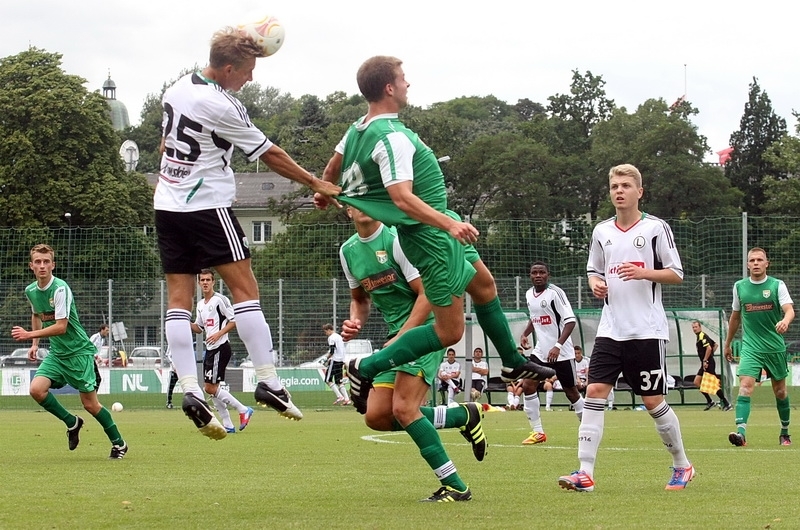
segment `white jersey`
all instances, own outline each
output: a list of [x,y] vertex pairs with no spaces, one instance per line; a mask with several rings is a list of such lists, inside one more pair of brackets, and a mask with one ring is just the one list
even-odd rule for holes
[[327,340],[329,347],[333,347],[333,354],[331,358],[332,361],[344,362],[345,358],[345,348],[343,340],[340,334],[335,332],[328,336]]
[[99,331],[90,337],[90,340],[95,347],[96,347],[98,352],[99,352],[101,348],[104,344],[104,338]]
[[594,228],[587,266],[587,275],[599,277],[607,283],[608,290],[596,336],[621,341],[639,339],[656,339],[669,340],[667,321],[662,302],[661,284],[645,280],[621,280],[617,272],[619,265],[627,262],[649,269],[669,269],[683,279],[682,266],[672,231],[668,224],[659,218],[643,213],[641,219],[627,230],[620,229],[613,218],[601,222]]
[[[536,339],[536,345],[533,352],[540,360],[547,362],[548,352],[554,347],[567,323],[576,321],[571,305],[564,291],[556,285],[548,284],[543,291],[537,293],[532,286],[526,293],[526,299],[529,313]],[[557,361],[569,360],[574,358],[574,347],[570,336],[563,344]]]
[[489,368],[488,363],[484,360],[477,362],[473,360],[472,363],[473,369],[471,373],[472,375],[472,380],[483,380],[485,383],[487,380],[487,376],[482,374],[476,373],[475,368],[480,368],[488,370]]
[[440,364],[439,373],[448,375],[458,373],[461,371],[460,364],[456,361],[452,363],[445,361]]
[[576,372],[577,378],[585,382],[586,382],[588,378],[588,374],[589,360],[586,356],[583,356],[581,361],[575,363]]
[[244,106],[217,84],[195,73],[184,76],[164,92],[162,103],[164,111],[162,131],[165,142],[165,150],[161,159],[159,177],[154,196],[154,209],[178,212],[186,212],[229,207],[234,203],[236,187],[233,171],[230,166],[234,146],[242,149],[249,160],[253,161],[274,145],[250,120]]
[[[226,326],[228,322],[234,320],[234,311],[228,298],[223,295],[215,292],[207,303],[204,298],[200,299],[197,304],[195,324],[203,329],[206,338],[215,333]],[[228,341],[228,334],[226,333],[218,339],[215,343],[210,345],[206,341],[206,349],[216,349]]]

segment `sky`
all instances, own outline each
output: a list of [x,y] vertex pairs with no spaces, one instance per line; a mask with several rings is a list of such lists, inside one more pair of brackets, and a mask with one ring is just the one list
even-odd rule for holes
[[[159,95],[164,83],[175,79],[182,70],[207,64],[209,38],[217,29],[271,15],[280,19],[286,30],[285,44],[276,55],[258,60],[253,80],[298,98],[308,93],[323,98],[337,90],[356,95],[355,73],[361,63],[372,55],[394,55],[403,60],[411,104],[425,106],[463,96],[494,96],[512,105],[524,97],[546,105],[548,96],[569,92],[573,69],[602,76],[608,97],[631,112],[649,98],[662,98],[670,104],[683,94],[700,112],[692,120],[715,152],[726,148],[731,134],[738,129],[754,76],[770,98],[775,112],[786,120],[789,132],[796,130],[792,110],[800,110],[800,47],[797,43],[796,22],[800,16],[800,6],[793,2],[768,0],[752,3],[712,0],[630,1],[626,0],[527,2],[523,0],[459,2],[448,0],[407,0],[403,2],[379,2],[363,0],[149,0],[9,1],[0,4],[0,57],[15,55],[31,46],[63,54],[63,70],[86,79],[87,90],[100,90],[109,73],[117,88],[116,98],[126,104],[132,125],[138,125],[143,102],[148,95]],[[716,161],[718,157],[710,151],[706,160]]]

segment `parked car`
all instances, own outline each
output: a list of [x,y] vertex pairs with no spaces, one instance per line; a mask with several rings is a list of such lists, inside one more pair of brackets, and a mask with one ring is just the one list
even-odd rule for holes
[[162,359],[161,348],[157,346],[141,346],[133,349],[128,355],[128,367],[137,368],[161,368],[162,364]]
[[28,354],[29,348],[17,348],[9,355],[0,361],[0,366],[5,367],[34,366],[38,366],[41,362],[49,353],[48,349],[39,347],[37,351],[37,359],[31,362],[28,358]]
[[[366,357],[372,354],[374,351],[370,340],[366,339],[354,339],[344,343],[345,347],[345,365],[350,362],[350,360],[357,358]],[[319,368],[324,367],[324,362],[328,355],[326,353],[311,361],[300,364],[299,367],[304,368]]]

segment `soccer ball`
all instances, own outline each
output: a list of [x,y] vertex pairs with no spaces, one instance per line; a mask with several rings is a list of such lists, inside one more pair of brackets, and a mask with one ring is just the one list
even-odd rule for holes
[[237,27],[240,32],[253,38],[258,45],[262,48],[264,58],[274,54],[280,49],[284,42],[285,38],[285,31],[283,26],[279,20],[272,16],[267,16],[257,21],[238,25]]
[[112,411],[117,412],[119,412],[123,410],[123,406],[120,402],[116,402],[112,404]]

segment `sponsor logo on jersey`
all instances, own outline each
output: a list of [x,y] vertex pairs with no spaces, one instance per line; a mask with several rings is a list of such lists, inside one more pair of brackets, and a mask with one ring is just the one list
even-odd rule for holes
[[372,275],[359,281],[359,282],[366,292],[371,292],[382,287],[393,284],[398,281],[397,273],[394,269],[390,268]]
[[762,296],[765,298],[769,298],[771,295],[771,290],[770,290],[767,289],[762,291]]
[[753,303],[745,304],[744,307],[746,312],[758,312],[771,311],[775,308],[773,302],[767,302],[765,303]]
[[543,315],[540,317],[533,317],[531,320],[533,324],[545,325],[549,325],[552,324],[552,319],[550,315]]
[[41,313],[40,312],[39,317],[42,322],[47,322],[56,320],[55,319],[55,312],[53,311],[49,311],[47,312]]
[[[608,276],[617,276],[619,267],[623,263],[617,263],[619,264],[615,264],[609,268],[608,272]],[[630,263],[635,266],[643,268],[645,267],[645,263],[643,262],[635,261],[631,261]]]
[[633,243],[634,247],[638,249],[642,249],[645,246],[646,242],[644,237],[642,236],[636,236],[638,237],[634,238]]
[[386,251],[384,250],[380,250],[375,252],[377,261],[381,264],[384,264],[388,262],[388,255]]
[[213,317],[211,318],[206,318],[205,325],[206,328],[212,328],[214,325],[214,319]]

